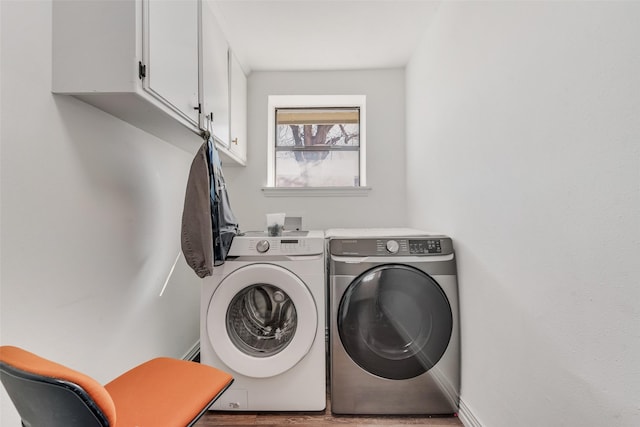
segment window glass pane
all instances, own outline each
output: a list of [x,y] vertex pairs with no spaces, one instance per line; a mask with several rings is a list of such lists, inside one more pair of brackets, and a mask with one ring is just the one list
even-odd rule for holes
[[282,108],[276,109],[275,162],[275,187],[324,187],[341,186],[356,187],[360,185],[360,157],[359,153],[360,143],[360,108]]
[[276,187],[306,187],[359,186],[359,151],[277,151],[276,156],[276,175],[275,183]]
[[296,146],[300,147],[309,146],[351,146],[358,147],[360,142],[359,133],[359,124],[313,125],[288,125],[278,124],[277,128],[276,147],[291,147]]

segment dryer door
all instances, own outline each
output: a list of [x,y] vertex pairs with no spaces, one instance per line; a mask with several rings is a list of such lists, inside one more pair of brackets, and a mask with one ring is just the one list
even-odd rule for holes
[[450,304],[444,292],[433,278],[416,268],[399,264],[386,264],[371,268],[353,280],[342,297],[337,314],[337,327],[342,344],[353,361],[370,373],[385,378],[399,380],[412,378],[421,375],[433,367],[443,355],[451,338],[453,322]]
[[300,278],[285,268],[271,264],[251,264],[234,271],[224,278],[214,292],[208,306],[207,317],[207,332],[215,352],[228,367],[243,375],[258,378],[270,377],[286,371],[296,365],[309,351],[316,337],[318,321],[318,314],[312,294]]

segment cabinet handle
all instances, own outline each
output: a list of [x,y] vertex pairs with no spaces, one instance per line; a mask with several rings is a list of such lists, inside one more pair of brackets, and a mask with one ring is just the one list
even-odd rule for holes
[[202,113],[202,110],[201,103],[199,103],[197,107],[193,107],[193,109],[198,111],[199,115],[200,114]]
[[237,137],[233,139],[232,141],[236,146],[238,143],[238,139]]
[[139,79],[141,80],[146,77],[146,65],[144,65],[140,60],[139,63],[139,70],[138,68]]

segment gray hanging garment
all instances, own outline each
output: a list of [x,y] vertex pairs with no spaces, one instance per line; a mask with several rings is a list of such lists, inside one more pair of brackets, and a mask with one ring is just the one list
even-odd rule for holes
[[204,142],[198,151],[192,163],[187,182],[182,220],[181,237],[181,243],[182,251],[188,264],[200,278],[211,275],[213,271],[213,241],[210,179],[209,155],[208,142]]
[[210,186],[211,212],[211,221],[213,233],[213,247],[214,265],[217,266],[224,263],[233,239],[238,232],[238,224],[231,208],[225,182],[219,155],[212,138],[209,138],[208,143]]

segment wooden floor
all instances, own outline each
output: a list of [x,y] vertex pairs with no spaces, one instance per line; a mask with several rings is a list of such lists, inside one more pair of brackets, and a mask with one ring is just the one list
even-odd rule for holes
[[282,426],[286,425],[299,426],[325,426],[339,424],[363,427],[372,426],[396,426],[405,425],[439,427],[464,426],[457,417],[427,417],[405,416],[360,416],[332,415],[330,408],[330,400],[327,398],[327,410],[319,412],[288,412],[284,413],[270,412],[223,412],[209,411],[196,423],[194,427],[221,426]]
[[[326,426],[340,424],[362,427],[377,426],[400,426],[404,425],[438,427],[464,427],[461,421],[455,416],[432,417],[426,416],[381,416],[359,415],[333,415],[331,412],[329,367],[327,371],[327,406],[324,411],[312,412],[229,412],[208,411],[193,427],[230,426],[238,427],[247,426],[260,426],[264,427],[279,426]],[[199,352],[193,360],[200,361]]]
[[329,412],[315,413],[220,413],[209,411],[195,425],[196,427],[217,426],[260,426],[264,427],[289,425],[296,426],[313,426],[348,425],[361,427],[386,426],[405,426],[403,425],[438,427],[464,426],[457,417],[434,418],[422,417],[398,417],[386,416],[382,417],[333,415]]

